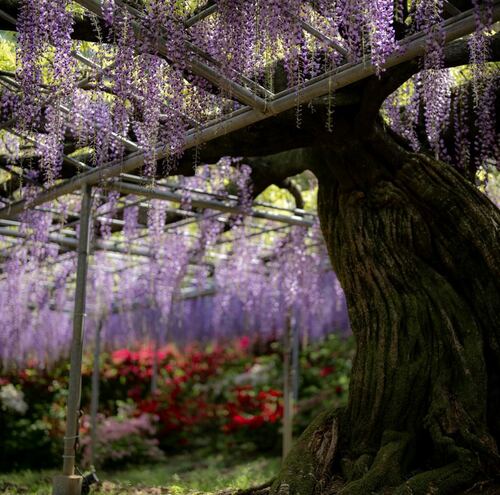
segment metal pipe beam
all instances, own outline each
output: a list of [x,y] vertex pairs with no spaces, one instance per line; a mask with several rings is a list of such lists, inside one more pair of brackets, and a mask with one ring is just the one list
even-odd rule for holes
[[459,9],[453,5],[450,1],[444,0],[443,5],[444,10],[449,14],[455,16],[455,15],[459,15],[461,13],[460,9]]
[[326,44],[330,46],[346,58],[348,54],[348,50],[341,46],[337,41],[333,40],[319,31],[315,28],[303,20],[299,20],[300,24],[303,30],[307,32]]
[[[107,251],[122,254],[137,256],[150,257],[150,253],[149,249],[138,247],[120,247],[119,244],[112,241],[97,240],[92,246],[97,250]],[[50,234],[47,239],[47,243],[53,243],[68,249],[73,250],[77,249],[79,243],[76,239],[68,237],[64,235],[56,234]],[[0,227],[0,236],[19,238],[23,239],[27,236],[23,233],[6,227]]]
[[[150,188],[119,181],[112,184],[112,188],[123,193],[128,194],[139,195],[151,199],[157,199],[170,201],[178,203],[182,203],[184,199],[182,195],[168,190],[163,190],[159,188]],[[311,227],[314,223],[313,219],[308,219],[295,215],[288,216],[252,210],[250,216],[292,225],[304,226]],[[190,203],[194,208],[210,209],[227,213],[245,213],[241,206],[218,201],[196,198],[191,198]]]
[[[228,92],[241,102],[261,112],[266,112],[267,104],[264,100],[241,85],[223,76],[209,66],[198,60],[192,58],[185,60],[186,67],[192,72],[203,77],[216,86]],[[100,3],[94,0],[77,0],[77,3],[96,15],[100,18],[103,18],[102,7]],[[158,53],[164,57],[169,58],[169,50],[165,40],[161,38],[161,43],[158,47]],[[141,33],[141,27],[137,21],[132,20],[131,25],[137,35],[140,37]]]
[[214,13],[217,11],[217,5],[216,3],[214,4],[209,6],[203,10],[186,20],[184,24],[186,28],[192,27],[194,25],[205,18]]

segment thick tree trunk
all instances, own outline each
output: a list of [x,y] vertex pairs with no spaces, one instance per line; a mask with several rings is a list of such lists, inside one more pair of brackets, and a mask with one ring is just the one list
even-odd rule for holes
[[450,167],[427,156],[408,152],[379,124],[357,139],[355,128],[345,147],[325,148],[318,151],[319,211],[322,228],[334,268],[344,288],[357,348],[351,379],[349,403],[346,410],[320,418],[298,442],[272,489],[272,493],[366,495],[372,493],[419,494],[454,494],[478,481],[500,474],[498,447],[500,443],[500,212],[490,201]]

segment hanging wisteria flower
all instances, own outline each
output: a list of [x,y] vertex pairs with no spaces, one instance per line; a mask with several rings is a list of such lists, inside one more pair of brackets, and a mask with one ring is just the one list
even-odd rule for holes
[[486,166],[486,160],[495,156],[498,146],[497,134],[495,127],[496,118],[495,111],[495,96],[499,81],[498,76],[489,64],[491,57],[491,52],[490,48],[491,38],[488,32],[492,23],[492,14],[493,2],[489,0],[482,2],[473,0],[476,25],[475,33],[469,39],[470,63],[472,78],[472,83],[477,132],[474,144],[476,162],[477,166]]
[[59,97],[69,94],[74,89],[75,77],[75,66],[71,51],[72,46],[71,35],[73,28],[73,19],[69,6],[69,0],[48,0],[41,2],[37,0],[23,0],[20,4],[18,20],[18,55],[20,63],[20,67],[17,73],[23,96],[18,109],[20,126],[27,127],[32,126],[40,115],[42,101],[39,89],[44,79],[43,68],[48,66],[45,54],[49,47],[53,46],[52,81],[50,78],[45,82],[51,84]]
[[394,20],[394,0],[374,0],[367,5],[367,21],[370,40],[372,63],[375,65],[378,76],[379,75],[388,56],[394,52],[397,46],[393,24]]

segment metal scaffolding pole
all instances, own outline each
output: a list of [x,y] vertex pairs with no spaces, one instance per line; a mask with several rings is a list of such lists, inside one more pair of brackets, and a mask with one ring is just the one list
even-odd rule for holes
[[75,474],[75,456],[76,444],[79,434],[79,411],[81,396],[81,371],[86,300],[86,292],[91,216],[91,186],[85,184],[82,188],[82,196],[79,239],[78,244],[78,256],[77,273],[73,319],[73,335],[72,340],[69,385],[69,392],[67,404],[66,431],[64,438],[63,474],[55,477],[53,484],[53,495],[81,495],[82,477]]
[[291,449],[293,440],[293,414],[294,410],[293,377],[292,361],[293,347],[293,334],[294,318],[292,316],[287,319],[286,327],[283,336],[283,378],[284,382],[283,391],[283,400],[284,404],[283,417],[282,460],[284,461]]
[[96,463],[96,456],[98,433],[98,422],[97,418],[99,403],[100,356],[101,348],[101,333],[103,325],[104,317],[103,315],[98,321],[96,326],[94,348],[93,369],[92,374],[90,417],[91,429],[90,431],[91,435],[90,452],[91,464],[93,467]]

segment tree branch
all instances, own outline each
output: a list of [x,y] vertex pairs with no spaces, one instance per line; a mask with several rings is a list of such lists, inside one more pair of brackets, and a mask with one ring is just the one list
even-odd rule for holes
[[305,204],[302,195],[301,191],[293,181],[289,177],[274,185],[282,189],[288,190],[293,197],[295,201],[295,205],[297,209],[303,209]]
[[301,173],[313,167],[313,160],[310,148],[302,148],[284,152],[261,158],[244,159],[252,168],[253,193],[255,198],[268,187],[273,184],[286,189],[290,191],[295,198],[297,208],[303,208],[303,200],[299,189],[287,178]]
[[[366,80],[363,87],[363,95],[361,100],[359,120],[364,123],[370,125],[378,114],[385,99],[413,76],[421,70],[423,61],[421,57],[387,70],[379,80],[374,76]],[[450,68],[465,65],[469,62],[469,48],[467,39],[460,39],[446,46],[444,52],[445,57],[444,62],[444,68]],[[500,32],[491,37],[490,41],[491,45],[492,62],[500,61]]]

